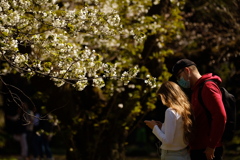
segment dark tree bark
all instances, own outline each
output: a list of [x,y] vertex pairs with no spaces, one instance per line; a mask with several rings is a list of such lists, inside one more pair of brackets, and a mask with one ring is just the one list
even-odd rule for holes
[[[143,60],[141,64],[146,66],[149,70],[153,77],[158,77],[161,75],[162,69],[162,63],[157,60],[156,58],[150,59],[149,57],[153,55],[154,52],[158,52],[160,51],[158,46],[157,45],[157,38],[160,36],[158,34],[152,35],[148,36],[144,44],[144,48],[142,52],[142,58]],[[159,15],[163,16],[169,12],[171,5],[171,4],[170,0],[161,0],[159,4],[155,5],[152,6],[149,10],[147,14],[149,16],[155,15]]]

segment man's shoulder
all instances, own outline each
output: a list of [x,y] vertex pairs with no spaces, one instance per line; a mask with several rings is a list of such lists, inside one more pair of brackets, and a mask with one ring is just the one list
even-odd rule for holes
[[202,96],[205,97],[211,97],[211,95],[221,94],[220,86],[219,86],[221,82],[222,81],[220,81],[217,79],[211,78],[213,79],[209,78],[211,79],[208,79],[202,82],[199,86],[199,93],[200,91],[199,95],[202,91]]
[[195,92],[198,94],[195,96],[199,96],[200,93],[204,93],[202,94],[204,97],[208,97],[208,96],[213,94],[214,93],[220,93],[220,89],[219,87],[222,81],[220,77],[216,75],[211,74],[213,73],[207,73],[209,74],[202,75],[202,76],[198,81],[194,88],[193,92]]
[[211,84],[215,84],[220,85],[222,83],[222,79],[217,75],[213,75],[212,73],[207,73],[209,74],[202,75],[202,76],[199,80],[199,85],[201,85],[205,83]]

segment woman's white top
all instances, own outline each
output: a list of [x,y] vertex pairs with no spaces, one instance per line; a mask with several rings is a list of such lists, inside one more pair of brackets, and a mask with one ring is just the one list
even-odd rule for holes
[[184,136],[183,123],[181,115],[180,115],[170,108],[168,108],[165,112],[165,119],[163,124],[162,125],[161,130],[156,124],[154,127],[152,133],[162,142],[161,149],[168,150],[180,150],[186,148],[187,146],[184,141]]

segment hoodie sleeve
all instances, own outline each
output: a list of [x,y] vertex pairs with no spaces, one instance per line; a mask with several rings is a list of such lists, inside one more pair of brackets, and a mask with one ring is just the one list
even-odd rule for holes
[[215,148],[218,142],[219,143],[220,142],[223,134],[226,122],[227,117],[226,114],[223,102],[222,101],[222,94],[220,90],[220,89],[215,82],[211,81],[207,82],[206,82],[203,88],[202,93],[202,98],[205,105],[211,114],[212,118],[211,125],[209,142],[208,143],[208,147],[213,148]]

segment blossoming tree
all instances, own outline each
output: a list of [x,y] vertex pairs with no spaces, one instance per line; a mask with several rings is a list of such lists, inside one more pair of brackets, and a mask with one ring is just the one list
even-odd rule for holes
[[104,87],[104,82],[103,78],[107,77],[114,78],[119,78],[127,83],[133,77],[137,75],[138,70],[137,66],[131,66],[131,70],[121,73],[122,69],[121,64],[117,63],[112,63],[104,56],[108,54],[101,51],[102,47],[107,47],[110,53],[112,48],[125,48],[129,45],[121,46],[121,39],[126,39],[132,36],[132,43],[140,44],[143,37],[139,37],[139,33],[135,33],[133,28],[125,28],[122,23],[119,14],[112,8],[104,4],[102,9],[99,1],[96,6],[79,6],[72,9],[67,6],[70,3],[64,4],[64,7],[59,8],[59,5],[55,4],[51,1],[7,1],[1,0],[1,60],[5,62],[1,71],[1,75],[17,71],[24,75],[33,76],[37,74],[50,77],[55,83],[59,87],[66,83],[70,83],[80,91],[84,89],[88,84],[88,79],[93,79],[93,86],[100,87]]
[[[73,113],[72,124],[66,124],[66,128],[75,132],[70,137],[78,140],[69,146],[69,151],[80,154],[76,157],[68,159],[106,159],[110,157],[114,159],[124,159],[124,148],[127,135],[139,115],[143,115],[155,108],[156,97],[154,89],[170,76],[165,64],[165,57],[174,53],[168,46],[170,42],[181,38],[180,32],[183,27],[180,14],[180,9],[184,3],[180,1],[124,0],[88,0],[59,1],[47,0],[0,0],[0,55],[1,65],[0,76],[3,77],[9,74],[18,74],[30,80],[34,77],[46,77],[58,87],[71,86],[79,92],[75,99],[86,96],[90,91],[94,95],[103,95],[104,98],[98,98],[94,104],[87,108],[83,105],[76,108],[76,104],[69,106],[69,110]],[[93,136],[89,135],[84,127],[88,128]],[[87,146],[82,151],[79,146]],[[82,138],[75,138],[81,134]],[[90,90],[85,87],[92,86]],[[71,93],[76,91],[70,89]],[[105,149],[100,147],[105,145]],[[99,99],[105,102],[103,104]]]

